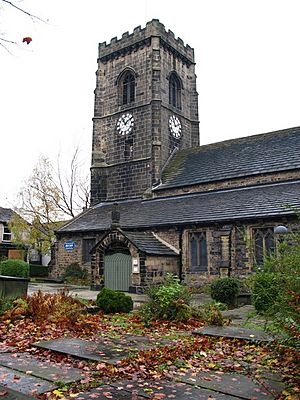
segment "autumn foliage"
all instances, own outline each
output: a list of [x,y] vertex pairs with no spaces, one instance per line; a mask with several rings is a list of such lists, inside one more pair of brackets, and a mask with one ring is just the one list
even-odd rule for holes
[[22,42],[27,44],[28,45],[31,43],[32,39],[31,37],[24,37],[22,41]]
[[[259,380],[258,371],[271,370],[280,374],[290,387],[286,395],[282,395],[281,399],[294,399],[293,394],[298,394],[299,381],[297,379],[297,356],[294,349],[247,342],[222,338],[204,337],[195,337],[190,333],[196,328],[204,324],[201,320],[189,319],[180,321],[156,320],[151,321],[148,326],[144,325],[138,313],[105,315],[101,313],[94,315],[87,314],[85,308],[78,300],[71,297],[67,291],[60,291],[56,295],[39,292],[25,299],[19,299],[14,302],[14,307],[2,315],[0,321],[0,340],[3,345],[14,346],[17,350],[31,353],[38,357],[59,363],[66,363],[83,371],[86,377],[79,382],[73,383],[63,389],[39,396],[40,399],[55,400],[62,398],[76,398],[79,392],[98,386],[103,383],[124,379],[133,380],[150,378],[156,380],[160,378],[170,379],[188,368],[191,372],[214,370],[218,373],[229,372],[247,373]],[[109,343],[113,340],[119,342],[121,347],[128,340],[128,336],[146,339],[146,343],[153,346],[134,351],[113,366],[104,362],[89,362],[48,350],[38,349],[33,346],[36,341],[68,337],[78,337],[96,342],[100,340]]]
[[30,318],[34,321],[45,321],[54,322],[60,324],[73,326],[81,320],[82,313],[84,309],[84,305],[70,296],[67,290],[61,290],[55,295],[38,291],[31,296],[24,299],[18,299],[14,302],[14,306],[5,314],[5,318],[13,321],[20,318]]

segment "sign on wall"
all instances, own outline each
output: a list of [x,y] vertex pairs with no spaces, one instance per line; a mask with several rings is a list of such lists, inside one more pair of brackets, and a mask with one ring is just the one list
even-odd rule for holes
[[74,250],[75,246],[75,242],[71,240],[67,241],[64,244],[65,251],[66,250],[70,251]]

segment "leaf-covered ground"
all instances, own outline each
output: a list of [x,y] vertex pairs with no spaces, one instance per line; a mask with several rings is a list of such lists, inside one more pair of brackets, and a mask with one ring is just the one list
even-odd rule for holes
[[[105,383],[120,380],[159,379],[157,378],[171,379],[188,370],[191,374],[200,371],[238,372],[259,379],[263,372],[267,370],[281,375],[288,387],[281,395],[281,399],[300,399],[299,356],[295,350],[276,344],[257,344],[241,340],[236,340],[208,337],[194,337],[191,333],[193,329],[202,325],[199,321],[192,320],[187,323],[170,323],[158,321],[147,327],[142,324],[137,314],[107,316],[99,315],[84,315],[79,321],[72,324],[66,324],[64,320],[52,322],[48,320],[40,321],[34,321],[30,318],[22,317],[13,321],[5,317],[0,322],[0,339],[2,344],[15,347],[17,351],[27,352],[40,358],[66,364],[81,369],[86,376],[79,382],[68,385],[61,384],[61,388],[47,394],[38,396],[41,399],[76,398],[79,392]],[[100,337],[110,339],[122,340],[128,335],[142,335],[155,343],[164,339],[167,343],[147,350],[133,351],[128,358],[123,359],[114,366],[102,363],[84,361],[48,350],[38,349],[31,345],[36,341],[67,337],[77,337],[96,341]]]

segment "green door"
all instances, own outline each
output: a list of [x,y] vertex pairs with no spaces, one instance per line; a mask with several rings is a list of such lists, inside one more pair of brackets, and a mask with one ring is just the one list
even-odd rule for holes
[[105,255],[104,260],[104,279],[105,287],[115,290],[122,291],[128,291],[131,283],[132,263],[131,257],[129,254],[119,253],[112,253],[114,254]]

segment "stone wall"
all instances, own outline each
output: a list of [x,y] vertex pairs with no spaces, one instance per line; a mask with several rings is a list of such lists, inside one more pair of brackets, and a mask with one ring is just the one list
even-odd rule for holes
[[[60,236],[55,244],[54,248],[55,256],[55,263],[51,264],[51,276],[56,277],[62,276],[67,266],[74,263],[78,263],[82,268],[86,269],[89,274],[91,274],[91,262],[85,263],[83,259],[83,253],[82,248],[84,239],[95,239],[96,244],[104,234],[97,234],[93,232],[89,233],[85,233],[79,234],[80,233],[71,234]],[[68,241],[73,241],[75,245],[73,250],[65,250],[64,244]]]
[[[254,266],[252,229],[257,228],[272,228],[281,224],[288,226],[293,229],[299,225],[295,218],[287,217],[282,219],[274,219],[256,220],[223,225],[217,224],[206,226],[198,226],[194,224],[183,227],[173,227],[161,229],[149,229],[148,233],[152,232],[158,239],[178,253],[178,257],[153,255],[148,255],[140,251],[118,231],[112,231],[101,243],[93,257],[91,265],[82,265],[82,239],[96,237],[87,234],[83,235],[76,234],[63,236],[57,243],[56,264],[52,274],[58,277],[67,265],[77,262],[92,272],[93,285],[98,286],[103,284],[104,267],[103,256],[108,245],[115,241],[122,243],[129,251],[132,257],[138,260],[140,272],[132,274],[132,286],[130,290],[136,292],[141,292],[152,282],[159,282],[168,271],[181,276],[183,281],[189,286],[200,286],[220,276],[234,276],[243,279],[251,274]],[[190,261],[189,233],[202,231],[206,233],[208,263],[206,271],[191,272]],[[76,243],[74,250],[70,251],[65,250],[63,245],[68,240],[72,240]],[[98,242],[103,235],[96,235]]]
[[178,257],[164,256],[147,256],[145,260],[145,264],[146,276],[145,283],[147,287],[152,284],[156,284],[161,282],[167,273],[171,273],[175,275],[179,276],[179,262]]

